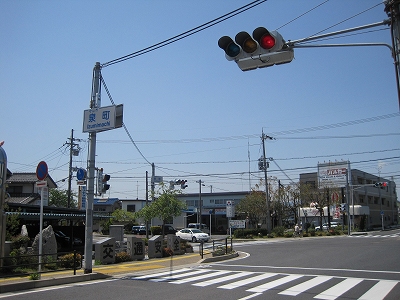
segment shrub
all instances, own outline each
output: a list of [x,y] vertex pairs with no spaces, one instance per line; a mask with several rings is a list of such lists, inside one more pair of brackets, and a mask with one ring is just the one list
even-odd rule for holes
[[25,248],[27,247],[30,241],[30,238],[28,236],[18,235],[19,236],[12,237],[12,246],[14,249]]
[[[70,253],[62,256],[61,255],[59,259],[60,261],[60,266],[64,268],[73,268],[74,266],[74,253]],[[75,267],[80,267],[80,263],[82,259],[82,256],[78,253],[76,253],[76,260]]]
[[132,260],[129,254],[128,253],[123,251],[123,252],[116,253],[115,258],[115,262],[118,263],[130,261]]
[[152,235],[160,235],[162,234],[162,230],[161,226],[153,226],[150,228]]
[[272,232],[275,236],[279,237],[283,237],[284,236],[285,228],[283,226],[279,226],[274,228],[273,228]]
[[163,257],[168,257],[173,255],[173,250],[171,248],[165,247],[167,248],[163,248],[162,251]]
[[32,280],[39,280],[40,278],[40,274],[38,273],[32,273],[29,275],[29,279]]

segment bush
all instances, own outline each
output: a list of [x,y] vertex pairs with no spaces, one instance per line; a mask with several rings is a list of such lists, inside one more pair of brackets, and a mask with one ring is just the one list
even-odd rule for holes
[[277,227],[276,227],[272,229],[272,233],[275,235],[273,236],[282,237],[284,236],[285,228],[283,226],[279,226]]
[[165,257],[173,256],[173,250],[171,248],[165,247],[167,248],[163,248],[162,251],[162,256]]
[[12,237],[11,242],[12,240],[12,247],[15,249],[26,248],[28,245],[30,241],[30,238],[28,236],[18,235],[19,236]]
[[[60,266],[64,268],[73,268],[74,266],[74,253],[69,253],[71,254],[66,254],[62,256],[59,257],[60,262]],[[79,253],[76,253],[76,261],[75,266],[76,268],[80,267],[81,263],[82,257]]]
[[162,230],[161,226],[153,226],[150,228],[152,235],[160,235],[162,234]]
[[118,263],[130,261],[132,260],[129,254],[128,253],[123,251],[123,252],[116,253],[115,258],[115,262]]
[[234,237],[237,238],[251,238],[260,236],[260,237],[269,235],[267,229],[263,228],[258,228],[260,229],[236,229],[233,234]]

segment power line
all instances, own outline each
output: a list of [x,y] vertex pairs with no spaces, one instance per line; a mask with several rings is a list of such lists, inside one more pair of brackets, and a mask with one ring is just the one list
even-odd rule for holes
[[201,25],[187,31],[165,40],[143,49],[121,57],[110,61],[105,63],[101,65],[102,68],[118,63],[128,60],[155,50],[173,43],[197,33],[224,21],[233,17],[250,9],[259,5],[269,0],[256,0],[233,11]]

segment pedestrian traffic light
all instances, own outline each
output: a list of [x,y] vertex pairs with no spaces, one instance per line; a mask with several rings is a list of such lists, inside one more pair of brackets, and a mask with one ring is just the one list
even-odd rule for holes
[[237,34],[234,41],[228,36],[224,36],[219,39],[218,42],[219,47],[224,50],[227,60],[234,60],[242,71],[271,66],[275,64],[279,64],[288,63],[292,61],[294,57],[294,53],[293,49],[287,47],[281,35],[276,31],[269,31],[263,27],[258,27],[253,31],[252,38],[249,33],[242,31]]
[[181,180],[181,184],[180,182],[181,186],[181,189],[184,189],[189,186],[187,185],[186,184],[187,180]]
[[110,178],[110,175],[108,174],[104,174],[102,177],[102,187],[101,192],[104,193],[108,190],[109,190],[110,186],[107,182]]
[[341,203],[340,206],[340,211],[343,212],[347,212],[347,204],[345,203]]
[[374,185],[374,187],[387,187],[388,186],[388,182],[376,182]]

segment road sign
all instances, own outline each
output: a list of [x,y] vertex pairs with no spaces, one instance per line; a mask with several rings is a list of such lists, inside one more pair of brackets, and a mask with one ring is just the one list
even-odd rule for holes
[[46,187],[47,185],[47,181],[39,181],[35,183],[35,186],[38,188]]
[[48,173],[48,167],[46,163],[47,162],[42,161],[37,165],[36,174],[36,175],[39,181],[43,180],[47,177]]
[[227,202],[226,200],[226,216],[227,218],[231,218],[235,216],[235,212],[234,201],[232,201],[228,200]]
[[76,175],[78,180],[80,181],[85,179],[86,177],[86,170],[82,168],[79,168],[77,171]]
[[381,211],[380,214],[382,217],[384,215],[384,211]]
[[232,228],[245,228],[246,226],[246,220],[229,220],[229,227]]

